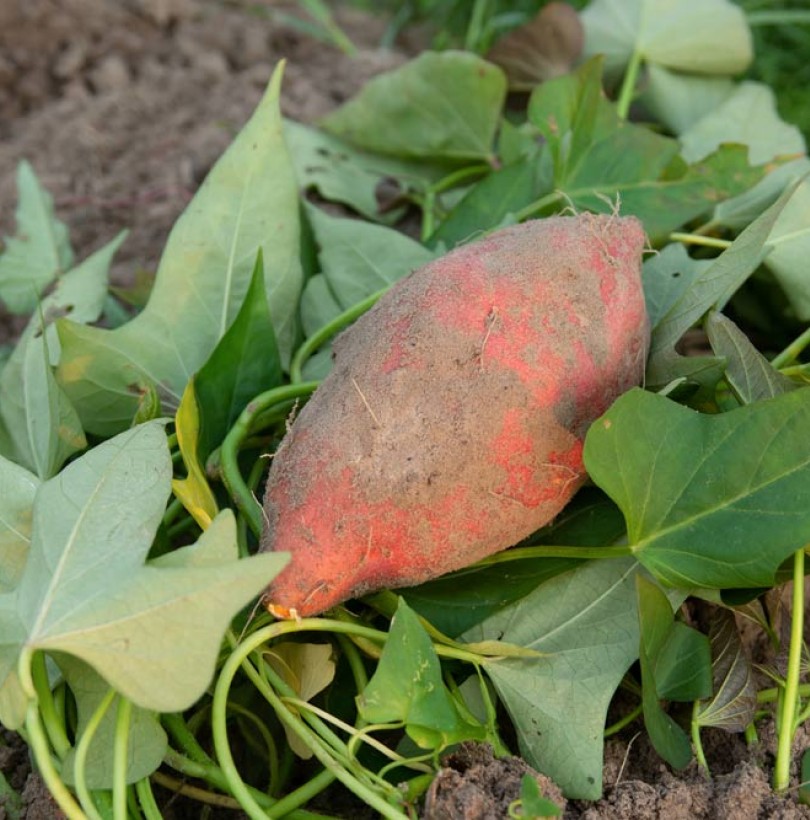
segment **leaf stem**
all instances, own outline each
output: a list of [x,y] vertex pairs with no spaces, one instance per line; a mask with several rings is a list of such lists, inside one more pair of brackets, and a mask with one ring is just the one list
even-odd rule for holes
[[632,555],[632,547],[625,545],[598,547],[584,547],[557,545],[543,545],[512,548],[490,556],[476,563],[474,567],[485,567],[515,561],[542,558],[568,558],[580,560],[596,560],[625,557]]
[[608,738],[617,733],[634,721],[643,713],[643,704],[638,704],[637,706],[616,722],[605,728],[603,735],[604,738]]
[[673,232],[669,234],[669,240],[673,242],[679,242],[683,243],[721,249],[725,250],[731,246],[732,241],[708,236],[704,236],[696,233],[678,232]]
[[642,62],[642,53],[635,49],[626,67],[616,109],[619,118],[623,120],[627,119],[632,101],[635,93],[638,77]]
[[40,719],[37,703],[35,701],[28,704],[25,724],[28,744],[33,752],[39,773],[49,791],[69,820],[86,820],[86,816],[60,777],[54,765],[46,734]]
[[141,810],[147,820],[162,820],[162,814],[155,800],[151,787],[151,783],[148,777],[144,777],[135,784],[135,788]]
[[31,661],[31,674],[36,693],[39,711],[50,743],[59,760],[63,760],[71,745],[66,734],[64,724],[57,711],[50,685],[47,669],[45,653],[40,651],[33,654]]
[[263,525],[263,512],[261,506],[243,479],[238,467],[238,453],[241,444],[251,431],[251,425],[256,416],[275,404],[311,394],[317,386],[318,382],[304,382],[274,388],[261,394],[250,401],[226,436],[220,450],[220,467],[222,480],[256,537],[260,537]]
[[794,554],[791,626],[787,671],[785,679],[784,691],[778,723],[778,735],[777,750],[774,771],[774,791],[779,792],[785,791],[789,785],[792,743],[796,726],[795,720],[798,703],[803,643],[804,611],[804,576],[805,554],[803,548]]
[[564,194],[560,191],[555,191],[544,196],[532,203],[519,210],[515,215],[515,221],[519,223],[533,217],[549,206],[558,203],[564,199]]
[[[228,692],[237,671],[242,668],[274,708],[280,720],[304,741],[324,767],[368,805],[390,820],[405,820],[407,816],[394,807],[364,784],[336,761],[314,732],[292,713],[271,687],[267,685],[250,662],[249,655],[266,642],[279,635],[284,624],[272,624],[248,636],[230,655],[222,668],[215,687],[212,708],[212,725],[214,745],[222,769],[237,799],[251,818],[262,820],[268,816],[279,816],[274,812],[268,815],[256,804],[237,771],[228,743],[226,717]],[[332,622],[344,629],[349,625],[339,622]]]
[[127,776],[130,723],[132,711],[132,703],[126,698],[121,696],[118,703],[113,748],[113,814],[114,820],[127,820]]
[[379,290],[349,308],[319,329],[303,342],[294,355],[290,365],[290,380],[293,385],[305,383],[302,374],[303,366],[308,359],[330,339],[370,309],[391,286]]
[[805,330],[782,351],[771,360],[771,365],[778,369],[790,362],[795,361],[810,343],[810,326]]
[[694,752],[699,767],[708,775],[709,769],[702,743],[700,732],[700,728],[699,716],[700,712],[699,701],[695,700],[693,703],[691,722],[691,735]]
[[74,776],[76,792],[82,807],[90,820],[101,820],[101,816],[94,803],[86,782],[85,772],[87,755],[94,736],[103,718],[116,696],[116,691],[110,688],[93,713],[76,745],[74,763]]

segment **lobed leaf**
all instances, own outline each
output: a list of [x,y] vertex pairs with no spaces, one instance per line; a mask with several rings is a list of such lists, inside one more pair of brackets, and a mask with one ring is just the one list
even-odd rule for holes
[[297,305],[303,279],[299,256],[298,189],[285,144],[279,106],[281,69],[277,69],[255,113],[211,171],[171,232],[159,266],[150,299],[144,310],[130,322],[113,330],[82,328],[60,322],[60,337],[64,349],[58,372],[59,381],[73,402],[88,432],[109,437],[130,424],[143,392],[157,387],[167,411],[174,412],[190,377],[204,364],[235,318],[249,288],[257,253],[261,248],[265,263],[265,287],[282,360],[288,361],[296,340]]
[[590,476],[622,509],[627,524],[629,544],[638,560],[664,583],[684,589],[703,587],[723,589],[772,586],[777,568],[793,552],[810,540],[810,519],[805,515],[810,498],[810,449],[805,432],[810,421],[810,391],[798,390],[716,416],[699,414],[662,397],[637,389],[623,395],[588,431],[583,457]]
[[238,561],[235,522],[230,510],[219,514],[196,543],[152,564],[144,564],[169,496],[172,468],[164,430],[159,422],[150,422],[125,432],[89,451],[40,487],[34,500],[32,542],[26,567],[15,593],[0,597],[3,642],[0,646],[0,687],[8,686],[21,651],[43,650],[70,654],[90,665],[123,695],[145,709],[173,712],[187,707],[203,693],[213,673],[223,633],[234,614],[261,590],[286,561],[286,556],[266,554]]

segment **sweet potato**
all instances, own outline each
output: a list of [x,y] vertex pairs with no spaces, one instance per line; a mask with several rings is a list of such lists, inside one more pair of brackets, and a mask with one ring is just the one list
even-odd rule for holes
[[375,589],[413,585],[465,566],[516,543],[555,517],[586,478],[581,455],[586,428],[623,392],[641,381],[650,333],[640,281],[640,262],[645,239],[641,224],[631,217],[585,215],[555,217],[506,228],[462,247],[410,274],[334,342],[334,368],[296,419],[273,459],[264,497],[266,524],[261,549],[291,552],[291,563],[270,585],[266,598],[272,612],[281,617],[308,616]]

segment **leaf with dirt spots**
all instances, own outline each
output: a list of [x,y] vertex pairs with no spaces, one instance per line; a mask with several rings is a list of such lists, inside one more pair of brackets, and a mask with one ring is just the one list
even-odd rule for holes
[[5,245],[0,256],[0,299],[12,313],[23,314],[29,313],[36,308],[41,292],[51,282],[70,268],[73,262],[73,253],[69,241],[67,227],[54,216],[52,198],[39,182],[30,164],[23,160],[17,168],[18,205],[16,213],[17,233],[15,237],[5,239]]
[[485,739],[485,727],[464,719],[442,681],[442,671],[430,638],[414,613],[401,598],[377,670],[357,700],[359,712],[365,721],[372,723],[404,723],[409,736],[422,748],[439,750],[451,744],[468,739]]
[[0,593],[9,592],[17,585],[22,573],[30,545],[32,509],[34,497],[40,481],[32,473],[0,456]]
[[703,587],[722,589],[772,586],[777,568],[789,555],[810,541],[810,443],[806,434],[810,421],[810,390],[801,389],[718,415],[703,415],[656,395],[635,388],[621,397],[604,416],[593,424],[587,436],[584,457],[589,476],[622,508],[628,528],[628,540],[635,557],[663,583],[683,588]]
[[204,363],[235,318],[249,288],[257,253],[261,248],[265,263],[265,287],[282,360],[289,361],[297,333],[297,306],[303,279],[299,255],[298,188],[285,144],[279,106],[281,70],[277,69],[266,93],[252,117],[220,159],[173,228],[162,257],[148,304],[138,316],[117,329],[80,328],[60,322],[63,355],[57,377],[75,405],[88,432],[109,436],[126,427],[135,414],[143,387],[153,385],[159,389],[165,410],[175,411],[189,379]]

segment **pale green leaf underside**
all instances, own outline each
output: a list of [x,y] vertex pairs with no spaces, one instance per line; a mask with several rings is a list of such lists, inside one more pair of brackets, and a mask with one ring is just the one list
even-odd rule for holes
[[580,14],[586,34],[584,53],[587,58],[598,53],[606,55],[606,70],[612,77],[620,73],[637,50],[646,62],[698,74],[737,74],[748,66],[753,56],[751,35],[744,15],[740,8],[728,0],[595,0]]
[[17,173],[18,205],[16,213],[17,236],[5,239],[5,247],[0,256],[0,298],[11,312],[22,314],[33,312],[42,289],[55,278],[70,268],[74,257],[69,242],[67,227],[54,216],[52,197],[40,185],[29,162],[21,161]]

